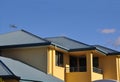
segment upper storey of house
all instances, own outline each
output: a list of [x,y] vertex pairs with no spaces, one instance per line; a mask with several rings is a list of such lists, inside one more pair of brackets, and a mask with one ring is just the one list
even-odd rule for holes
[[74,40],[67,37],[62,36],[58,37],[52,37],[46,38],[42,38],[31,33],[24,30],[20,30],[18,31],[12,32],[4,34],[1,34],[0,37],[0,49],[12,48],[25,47],[41,46],[46,46],[46,45],[50,46],[50,45],[58,47],[61,49],[63,49],[69,52],[81,51],[92,50],[96,50],[106,55],[120,55],[120,52],[114,50],[98,45],[90,45]]

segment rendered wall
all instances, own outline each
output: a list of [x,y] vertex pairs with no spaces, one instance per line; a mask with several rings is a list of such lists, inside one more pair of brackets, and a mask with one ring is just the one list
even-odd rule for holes
[[120,82],[120,57],[118,57],[116,58],[117,64],[117,80],[119,80]]
[[103,79],[103,74],[101,74],[93,72],[92,75],[92,81]]
[[19,82],[19,80],[11,79],[4,79],[0,78],[0,82]]
[[[62,80],[64,80],[64,66],[62,67],[56,66],[55,63],[55,49],[48,49],[48,53],[47,58],[48,59],[47,61],[48,63],[47,64],[48,70],[47,68],[48,74],[50,74]],[[67,60],[63,61],[66,62],[66,61]],[[65,59],[65,54],[64,57]]]
[[14,80],[5,80],[2,82],[18,82],[20,81],[16,80],[12,79]]
[[0,82],[5,82],[1,79],[3,78],[0,78]]
[[28,64],[41,70],[42,71],[47,72],[47,48],[43,47],[42,48],[38,47],[40,48],[37,47],[35,48],[25,48],[11,49],[2,50],[2,55],[4,56],[13,58],[19,60]]
[[87,79],[91,77],[87,75],[89,74],[86,72],[73,72],[69,73],[66,73],[66,82],[89,82],[91,81],[87,81],[89,80]]
[[102,78],[107,79],[113,79],[117,80],[117,70],[116,66],[117,68],[116,63],[116,56],[107,56],[105,57],[104,57],[102,61],[103,61],[102,65],[104,66],[102,66],[104,77]]
[[120,82],[120,57],[118,60],[118,79]]

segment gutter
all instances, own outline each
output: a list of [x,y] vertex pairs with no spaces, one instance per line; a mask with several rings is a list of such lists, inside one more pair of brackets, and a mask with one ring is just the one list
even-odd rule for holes
[[48,42],[46,43],[35,43],[25,44],[13,45],[0,46],[0,49],[6,49],[11,48],[15,48],[28,47],[37,46],[41,46],[50,45],[51,43],[52,42]]
[[13,79],[20,80],[20,77],[13,75],[3,75],[1,76],[0,77],[3,79]]
[[44,82],[42,81],[32,80],[24,79],[20,79],[21,81],[25,81],[36,82]]
[[95,50],[97,48],[93,47],[89,47],[91,48],[79,48],[67,50],[70,52],[79,51],[91,50]]

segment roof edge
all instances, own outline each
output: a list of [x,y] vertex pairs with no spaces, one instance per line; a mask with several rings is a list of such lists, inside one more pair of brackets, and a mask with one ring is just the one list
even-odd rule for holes
[[16,76],[4,63],[0,60],[0,62],[5,68],[5,69],[11,73],[11,75],[0,75],[1,78],[2,76],[2,79],[13,79],[20,80],[20,77]]
[[7,71],[9,71],[9,74],[10,72],[12,76],[15,76],[15,74],[3,63],[4,62],[0,60],[0,63],[4,66]]
[[116,52],[118,53],[108,53],[107,55],[109,56],[120,55],[120,52]]
[[75,42],[86,45],[87,46],[92,46],[85,43],[75,40],[65,36],[57,36],[55,37],[47,37],[43,39],[55,38],[61,38],[61,37],[72,41]]
[[47,40],[36,35],[23,29],[21,29],[21,31],[31,35],[39,39],[41,39],[47,42],[51,42]]
[[117,51],[110,48],[105,47],[100,45],[93,45],[95,48],[95,46],[99,46],[104,48],[107,49],[114,51],[113,53],[107,53],[96,47],[96,51],[97,50],[104,54],[108,56],[119,55],[120,55],[120,52]]
[[36,43],[24,44],[16,45],[12,45],[0,46],[0,49],[6,49],[11,48],[15,48],[28,47],[39,46],[43,46],[50,45],[52,43],[50,42],[46,42],[42,43]]
[[97,48],[93,47],[89,47],[91,48],[81,48],[73,49],[67,50],[70,52],[80,51],[91,50],[95,50]]
[[2,75],[4,76],[0,75],[1,78],[4,79],[13,79],[20,80],[20,77],[13,75],[4,75],[6,76]]

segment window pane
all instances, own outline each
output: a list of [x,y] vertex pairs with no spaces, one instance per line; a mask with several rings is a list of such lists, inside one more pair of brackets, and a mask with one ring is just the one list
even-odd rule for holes
[[56,51],[56,57],[55,55],[56,59],[56,62],[55,60],[57,67],[59,63],[59,62],[58,58],[59,60],[58,56],[59,56]]
[[98,69],[99,65],[99,61],[98,57],[94,57],[93,60],[93,67],[97,67]]
[[63,66],[63,53],[56,51],[56,65],[59,66]]

